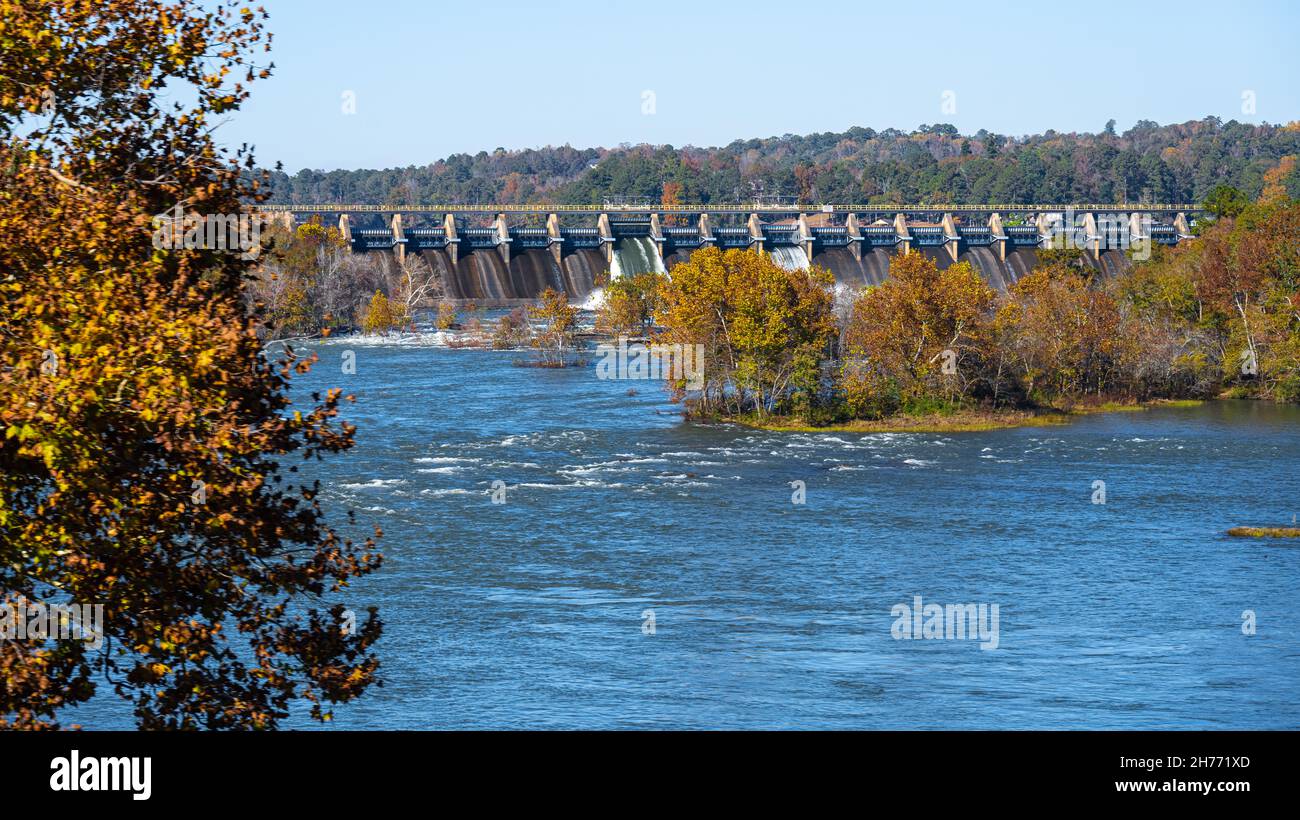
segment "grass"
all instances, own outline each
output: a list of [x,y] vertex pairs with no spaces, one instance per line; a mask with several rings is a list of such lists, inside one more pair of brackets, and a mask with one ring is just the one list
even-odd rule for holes
[[758,416],[750,414],[717,420],[774,432],[828,433],[835,432],[866,433],[902,432],[919,433],[948,433],[977,432],[1025,427],[1043,427],[1068,424],[1075,416],[1114,412],[1136,412],[1158,407],[1195,407],[1204,403],[1199,400],[1157,400],[1149,402],[1106,402],[1025,409],[988,409],[925,405],[877,420],[862,420],[817,424],[798,416]]
[[1231,536],[1240,537],[1265,538],[1300,538],[1300,527],[1236,527],[1228,530],[1227,534]]
[[1070,420],[1069,415],[1055,411],[1003,411],[966,410],[948,413],[915,415],[897,415],[877,420],[857,420],[816,426],[804,418],[785,416],[768,416],[761,419],[755,416],[727,417],[720,420],[767,431],[817,433],[834,432],[869,433],[895,432],[936,433],[975,432],[1022,427],[1038,427],[1065,424]]
[[1085,415],[1099,413],[1124,412],[1140,412],[1155,408],[1188,408],[1202,406],[1205,401],[1196,399],[1157,399],[1144,402],[1124,401],[1108,401],[1096,403],[1081,403],[1054,405],[1054,409],[1073,415]]

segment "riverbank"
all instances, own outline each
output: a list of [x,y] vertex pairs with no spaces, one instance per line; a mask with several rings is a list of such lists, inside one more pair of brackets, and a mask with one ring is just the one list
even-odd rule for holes
[[1068,424],[1077,416],[1116,412],[1139,412],[1158,407],[1196,407],[1205,403],[1200,400],[1159,400],[1145,403],[1110,402],[1024,409],[961,409],[945,412],[918,414],[900,414],[876,420],[856,420],[825,425],[815,425],[800,417],[784,416],[767,416],[762,418],[752,415],[722,417],[716,420],[772,432],[830,433],[839,432],[862,433],[945,433],[978,432],[1025,427],[1044,427]]
[[1265,538],[1300,538],[1300,528],[1294,527],[1236,527],[1229,530],[1227,534],[1236,537]]

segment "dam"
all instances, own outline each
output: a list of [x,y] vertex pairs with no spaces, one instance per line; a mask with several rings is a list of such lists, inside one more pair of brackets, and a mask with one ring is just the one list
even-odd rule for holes
[[1198,205],[780,206],[745,205],[657,207],[546,206],[425,206],[267,205],[257,210],[290,226],[300,217],[337,217],[340,234],[354,253],[392,253],[400,262],[413,253],[426,261],[441,278],[448,298],[495,303],[534,299],[548,286],[579,302],[588,298],[604,276],[668,271],[700,248],[749,249],[767,253],[781,266],[792,270],[813,265],[830,270],[838,285],[857,288],[881,284],[888,276],[891,257],[901,253],[922,253],[942,267],[968,261],[990,286],[1004,291],[1036,266],[1043,248],[1079,248],[1086,263],[1102,276],[1114,276],[1156,245],[1175,245],[1192,237],[1188,215],[1201,212]]

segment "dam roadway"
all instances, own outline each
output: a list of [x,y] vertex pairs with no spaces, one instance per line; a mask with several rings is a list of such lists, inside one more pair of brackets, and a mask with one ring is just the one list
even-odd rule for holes
[[286,228],[306,220],[336,221],[341,235],[353,252],[391,255],[398,265],[426,263],[442,277],[448,298],[504,303],[535,298],[548,286],[564,292],[574,301],[586,300],[600,274],[612,269],[617,274],[669,270],[700,248],[751,249],[768,253],[788,269],[816,265],[829,269],[839,284],[854,287],[880,284],[887,276],[892,255],[917,251],[934,259],[940,267],[967,260],[994,288],[1004,290],[1035,267],[1042,247],[1081,248],[1085,262],[1105,276],[1113,276],[1150,252],[1152,245],[1174,245],[1191,237],[1190,222],[1202,209],[1194,204],[801,205],[761,203],[659,207],[651,204],[559,205],[261,205],[254,210]]

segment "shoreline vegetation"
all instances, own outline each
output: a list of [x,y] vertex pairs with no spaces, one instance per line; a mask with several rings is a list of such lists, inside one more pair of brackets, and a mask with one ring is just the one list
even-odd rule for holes
[[1262,538],[1300,538],[1300,527],[1236,527],[1227,531],[1228,536],[1239,537]]
[[1109,402],[1058,407],[1006,408],[953,408],[946,411],[916,414],[904,412],[880,419],[860,419],[817,425],[797,416],[769,416],[760,418],[753,415],[689,418],[690,421],[731,423],[759,430],[775,432],[830,433],[840,432],[861,433],[961,433],[1008,429],[1065,425],[1082,416],[1121,412],[1142,412],[1153,409],[1197,407],[1205,404],[1205,400],[1158,400],[1131,403]]
[[[1253,398],[1226,391],[1220,395],[1204,399],[1152,399],[1144,401],[1077,402],[1038,406],[1014,407],[947,406],[915,412],[904,410],[883,418],[817,423],[798,415],[759,416],[751,413],[738,415],[685,413],[685,421],[702,424],[735,424],[753,429],[774,432],[831,433],[959,433],[1065,425],[1083,416],[1111,413],[1140,412],[1156,409],[1200,407],[1208,402]],[[517,354],[534,351],[535,347],[526,340],[515,339],[513,346],[501,346],[499,334],[489,332],[489,325],[480,320],[474,331],[459,323],[432,331],[394,331],[397,335],[371,334],[358,330],[341,333],[326,330],[320,333],[265,341],[266,345],[331,340],[389,338],[397,340],[435,337],[443,333],[450,335],[437,346],[452,350],[475,350]],[[593,362],[590,349],[578,348],[577,354],[563,359],[514,359],[514,366],[541,369],[590,366]],[[580,331],[575,334],[580,341],[598,345],[616,343],[620,337],[602,333]],[[463,306],[473,314],[480,310],[475,303],[467,300]],[[638,337],[634,342],[652,343],[651,337]]]

